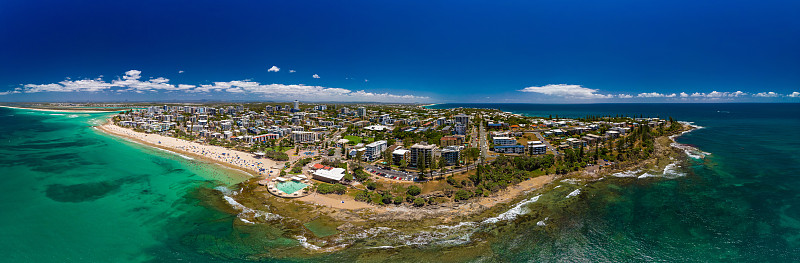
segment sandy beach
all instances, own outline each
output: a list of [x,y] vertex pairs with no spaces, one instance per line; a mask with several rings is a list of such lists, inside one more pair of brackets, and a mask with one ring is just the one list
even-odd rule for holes
[[[108,133],[151,146],[156,147],[218,163],[227,167],[246,171],[255,176],[266,178],[277,177],[283,164],[269,159],[257,159],[252,154],[216,146],[205,145],[176,138],[155,134],[148,134],[134,131],[134,130],[118,126],[109,121],[109,122],[96,128]],[[513,200],[520,195],[542,187],[555,179],[555,175],[545,175],[528,180],[499,192],[489,197],[485,197],[469,202],[484,208],[488,208],[501,203],[505,203]],[[323,195],[315,194],[296,199],[306,203],[334,209],[355,210],[367,208],[379,213],[387,209],[370,204],[356,201],[348,195]],[[484,209],[459,209],[453,210],[445,209],[444,214],[471,214]],[[410,209],[414,212],[418,209]]]
[[97,127],[99,130],[144,144],[176,152],[182,154],[216,162],[227,167],[246,171],[252,175],[267,178],[271,176],[277,177],[283,164],[269,159],[258,159],[252,154],[244,152],[233,150],[218,146],[205,145],[176,138],[155,134],[142,133],[115,125],[110,121],[105,124]]
[[33,110],[37,111],[54,112],[63,112],[84,113],[109,113],[123,111],[121,110],[109,110],[105,111],[101,110],[94,110],[72,109],[53,109],[37,108],[15,107],[10,106],[0,105],[0,107],[7,108],[16,109]]

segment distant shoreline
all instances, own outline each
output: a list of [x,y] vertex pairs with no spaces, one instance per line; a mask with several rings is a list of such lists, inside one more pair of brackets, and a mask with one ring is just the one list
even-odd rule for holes
[[423,105],[420,107],[425,108],[431,107],[437,105],[438,105],[438,103],[436,103],[432,104]]
[[2,105],[0,105],[0,107],[5,108],[15,109],[32,110],[36,111],[53,112],[62,112],[85,113],[112,113],[122,111],[124,110],[106,110],[108,111],[100,110],[93,110],[71,109],[55,109],[39,108],[17,107]]

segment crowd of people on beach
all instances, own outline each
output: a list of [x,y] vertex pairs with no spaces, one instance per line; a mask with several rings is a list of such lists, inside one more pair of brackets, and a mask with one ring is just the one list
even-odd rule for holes
[[278,174],[280,170],[276,162],[266,159],[259,159],[252,155],[218,146],[204,145],[175,138],[154,134],[147,134],[134,131],[114,125],[106,125],[102,128],[129,138],[135,139],[167,148],[173,149],[207,158],[233,166],[247,169],[253,171],[259,175],[267,177]]

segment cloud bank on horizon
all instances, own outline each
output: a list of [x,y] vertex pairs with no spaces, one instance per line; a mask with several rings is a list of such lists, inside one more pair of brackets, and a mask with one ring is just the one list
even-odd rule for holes
[[600,94],[598,89],[587,88],[580,85],[560,84],[550,84],[542,86],[533,86],[524,88],[518,91],[528,93],[536,93],[551,96],[572,99],[584,100],[603,99],[625,99],[642,98],[646,99],[651,98],[676,98],[684,100],[692,99],[697,100],[701,99],[710,100],[730,99],[750,97],[753,98],[776,98],[781,97],[796,98],[800,98],[800,92],[793,92],[789,94],[781,94],[774,92],[746,93],[741,91],[727,92],[712,91],[708,93],[699,92],[687,93],[686,92],[674,93],[647,92],[635,94]]
[[[169,78],[159,77],[142,80],[141,70],[129,70],[120,78],[107,82],[102,78],[73,80],[68,78],[57,83],[43,84],[23,84],[12,90],[0,92],[0,95],[45,93],[50,92],[83,92],[96,93],[103,92],[120,95],[131,92],[140,94],[162,92],[170,94],[200,94],[213,95],[226,94],[238,99],[252,99],[257,98],[277,100],[292,100],[300,98],[309,101],[386,102],[431,102],[436,100],[431,97],[407,94],[376,93],[363,90],[354,91],[349,89],[299,84],[264,84],[250,80],[221,81],[198,85],[184,84],[171,84]],[[620,94],[603,93],[599,90],[572,84],[550,84],[542,86],[532,86],[517,90],[520,92],[538,94],[553,98],[581,101],[626,101],[630,99],[639,99],[645,102],[655,99],[659,101],[736,101],[741,98],[800,98],[800,92],[796,91],[788,94],[769,92],[749,93],[741,91],[725,92],[715,91],[707,92],[688,92],[671,93],[645,92],[634,94],[618,93]],[[267,72],[279,72],[280,68],[272,65]],[[319,74],[313,74],[311,78],[320,79]],[[290,73],[296,72],[290,69]]]
[[[57,83],[43,84],[25,84],[10,91],[0,92],[0,95],[41,93],[48,92],[106,92],[114,94],[162,92],[173,94],[180,92],[187,94],[230,94],[239,95],[243,98],[251,99],[255,97],[266,99],[286,100],[301,99],[308,101],[376,102],[427,102],[431,100],[429,96],[402,95],[387,93],[377,93],[360,90],[355,91],[347,89],[299,84],[264,84],[249,80],[239,80],[197,85],[185,84],[171,84],[169,79],[160,77],[142,80],[141,70],[129,70],[120,78],[107,82],[101,78],[74,80],[68,78]],[[273,66],[267,71],[272,72],[278,72],[280,68]]]

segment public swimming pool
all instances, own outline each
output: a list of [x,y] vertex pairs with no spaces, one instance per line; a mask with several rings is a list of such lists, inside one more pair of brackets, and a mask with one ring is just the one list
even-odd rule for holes
[[283,192],[287,194],[291,194],[300,190],[309,185],[295,181],[288,181],[286,182],[280,182],[276,184],[276,188]]

